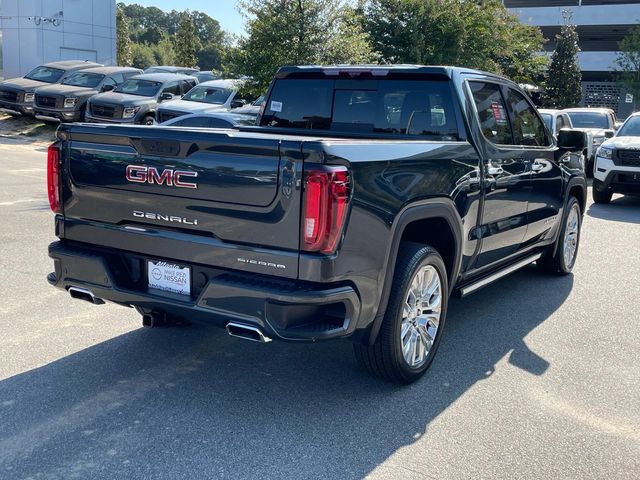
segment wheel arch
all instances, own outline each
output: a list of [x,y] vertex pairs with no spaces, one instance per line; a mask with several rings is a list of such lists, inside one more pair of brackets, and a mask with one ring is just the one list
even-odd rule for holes
[[462,221],[453,201],[447,198],[436,198],[422,201],[405,207],[396,218],[391,230],[391,240],[384,269],[380,299],[374,320],[371,327],[368,341],[372,344],[378,335],[388,303],[400,246],[404,240],[431,246],[442,256],[447,272],[449,283],[449,294],[452,292],[460,271],[464,236]]

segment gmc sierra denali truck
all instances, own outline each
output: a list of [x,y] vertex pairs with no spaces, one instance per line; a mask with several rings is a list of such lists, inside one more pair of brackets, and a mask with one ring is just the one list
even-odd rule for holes
[[226,328],[231,335],[261,342],[277,339],[296,342],[347,338],[353,342],[357,359],[370,371],[394,382],[409,383],[420,377],[432,362],[442,336],[450,294],[466,295],[534,261],[547,273],[569,274],[576,260],[586,196],[584,172],[572,159],[585,148],[584,132],[561,130],[556,143],[527,96],[516,84],[498,76],[461,68],[412,66],[282,67],[271,84],[257,126],[234,129],[205,129],[73,124],[61,126],[48,153],[48,191],[58,240],[48,248],[55,268],[47,280],[76,298],[98,304],[108,301],[136,308],[151,327],[177,318],[205,322]]

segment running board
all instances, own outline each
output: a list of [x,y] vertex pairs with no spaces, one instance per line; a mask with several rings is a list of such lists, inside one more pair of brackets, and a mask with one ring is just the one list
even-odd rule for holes
[[464,297],[499,279],[504,277],[534,262],[542,257],[542,253],[539,253],[525,258],[515,263],[510,265],[502,270],[496,272],[475,282],[456,290],[460,297]]

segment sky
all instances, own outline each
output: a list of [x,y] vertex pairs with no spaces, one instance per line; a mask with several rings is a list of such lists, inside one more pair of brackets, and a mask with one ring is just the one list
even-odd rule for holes
[[218,21],[223,29],[231,33],[239,35],[243,33],[243,18],[236,9],[236,0],[134,0],[122,0],[127,5],[136,3],[145,6],[154,6],[166,11],[176,10],[181,11],[186,9],[202,11]]

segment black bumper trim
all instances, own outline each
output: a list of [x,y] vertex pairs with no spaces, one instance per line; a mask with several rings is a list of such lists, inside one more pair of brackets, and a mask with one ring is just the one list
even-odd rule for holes
[[[198,294],[191,297],[148,289],[137,289],[117,279],[110,257],[100,249],[58,241],[49,245],[49,256],[54,260],[55,272],[48,275],[47,280],[55,287],[67,290],[72,286],[88,289],[99,298],[123,305],[164,312],[190,320],[225,327],[231,320],[259,327],[270,337],[292,341],[313,341],[350,336],[357,325],[361,301],[352,286],[343,284],[327,285],[280,279],[267,276],[222,270],[208,277],[205,284]],[[111,256],[119,254],[114,251]]]
[[[601,192],[609,191],[613,193],[640,195],[640,170],[636,171],[623,171],[614,169],[609,171],[604,181],[596,180],[595,178],[593,188]],[[624,181],[623,179],[629,176],[637,176],[637,180],[630,181]]]

